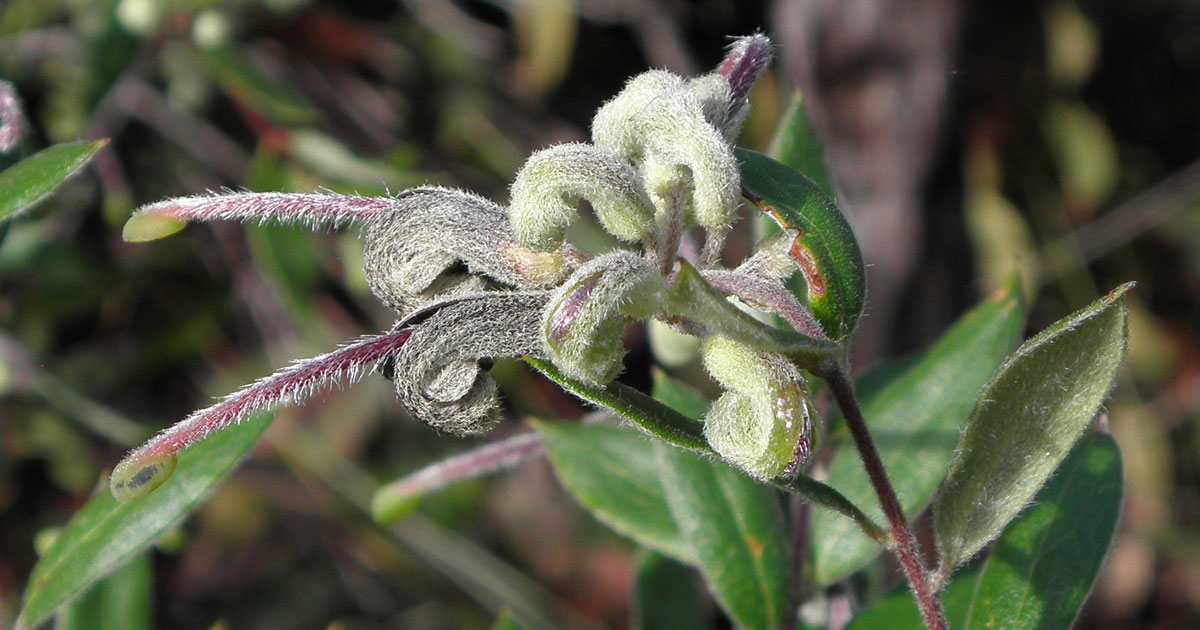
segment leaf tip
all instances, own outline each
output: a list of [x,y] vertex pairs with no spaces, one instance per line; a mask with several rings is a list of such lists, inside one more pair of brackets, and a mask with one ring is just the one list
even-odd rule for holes
[[145,496],[162,485],[174,472],[177,460],[173,454],[154,456],[147,458],[135,454],[122,460],[113,471],[110,478],[110,492],[119,503],[129,503]]
[[159,239],[175,233],[183,229],[187,222],[164,213],[152,212],[132,215],[126,222],[123,228],[122,237],[126,242],[145,242]]
[[1101,299],[1101,302],[1106,305],[1110,305],[1124,296],[1124,294],[1136,287],[1136,281],[1129,281],[1118,286],[1111,291]]

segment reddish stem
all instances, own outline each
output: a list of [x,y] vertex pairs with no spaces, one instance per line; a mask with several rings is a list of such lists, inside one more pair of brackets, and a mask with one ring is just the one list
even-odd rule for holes
[[824,366],[820,376],[826,380],[843,415],[862,459],[870,481],[875,490],[889,524],[891,543],[913,591],[924,622],[929,630],[946,630],[947,626],[940,600],[932,589],[927,570],[920,557],[915,538],[908,529],[907,521],[867,427],[856,397],[852,382],[843,366]]

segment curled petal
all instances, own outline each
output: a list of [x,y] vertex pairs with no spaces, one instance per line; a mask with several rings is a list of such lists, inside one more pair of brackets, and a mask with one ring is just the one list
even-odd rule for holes
[[642,165],[648,190],[653,195],[665,196],[682,184],[689,184],[692,190],[690,208],[695,221],[708,229],[722,228],[730,223],[739,201],[740,176],[732,148],[721,131],[706,119],[704,104],[684,79],[664,71],[650,71],[632,79],[621,92],[598,111],[592,123],[593,143],[627,156]]
[[519,172],[513,184],[509,215],[518,239],[534,251],[550,251],[560,246],[567,228],[576,215],[576,207],[580,199],[588,201],[605,229],[617,238],[628,241],[637,241],[652,229],[654,208],[644,189],[639,175],[628,161],[611,151],[588,144],[570,143],[555,146],[533,154]]
[[724,458],[757,478],[766,479],[796,472],[807,462],[811,449],[812,414],[807,385],[799,369],[780,355],[759,352],[718,334],[706,340],[703,351],[705,368],[727,390],[710,408],[705,418],[705,436],[714,449]]
[[174,467],[174,456],[178,452],[215,431],[236,423],[251,414],[281,404],[291,404],[307,398],[320,389],[336,383],[349,384],[374,367],[379,361],[401,349],[410,337],[412,330],[406,328],[375,336],[368,336],[323,355],[298,361],[227,396],[214,405],[198,411],[158,434],[126,456],[113,472],[109,487],[118,501],[127,502],[145,495],[166,481]]
[[526,355],[545,358],[546,354],[539,332],[541,314],[549,297],[549,292],[532,291],[528,292],[493,292],[455,298],[447,302],[413,329],[408,343],[393,357],[394,380],[398,396],[413,416],[438,430],[457,435],[469,435],[484,432],[499,419],[499,410],[496,383],[481,370],[480,361]]
[[555,285],[571,273],[578,253],[564,249],[551,252],[534,252],[519,243],[510,225],[505,210],[487,199],[462,191],[436,187],[409,189],[396,197],[387,213],[368,227],[364,254],[366,278],[374,294],[390,306],[403,312],[404,305],[411,303],[413,296],[427,291],[443,273],[461,263],[473,274],[481,275],[509,286],[523,288],[543,288]]
[[582,266],[557,290],[547,306],[544,318],[543,332],[553,363],[568,376],[592,384],[604,383],[614,378],[620,369],[625,350],[621,337],[626,318],[645,319],[660,311],[660,295],[665,282],[649,261],[628,251],[618,250],[598,257]]
[[143,242],[167,236],[183,228],[186,222],[224,220],[293,223],[298,223],[311,227],[337,227],[352,221],[369,221],[384,214],[392,203],[391,199],[329,193],[257,193],[241,192],[174,198],[143,206],[130,217],[123,230],[123,239],[132,242]]

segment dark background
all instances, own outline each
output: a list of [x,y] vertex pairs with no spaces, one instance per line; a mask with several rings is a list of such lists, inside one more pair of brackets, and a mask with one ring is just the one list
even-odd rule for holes
[[[120,241],[120,225],[136,206],[168,196],[222,189],[355,191],[378,195],[426,182],[466,187],[498,200],[529,152],[552,143],[586,139],[591,114],[630,77],[651,66],[696,75],[719,61],[729,36],[763,30],[779,45],[777,63],[756,89],[742,145],[761,149],[797,85],[825,147],[827,162],[871,268],[868,309],[856,352],[859,366],[919,349],[1016,267],[1030,297],[1032,332],[1131,278],[1131,346],[1106,416],[1125,459],[1127,491],[1120,532],[1080,628],[1178,628],[1200,623],[1200,353],[1200,214],[1200,5],[1184,0],[1125,2],[784,1],[766,2],[587,0],[556,2],[205,0],[7,0],[0,5],[0,76],[16,83],[32,126],[25,150],[82,137],[113,139],[88,171],[10,229],[0,254],[0,626],[16,614],[39,532],[64,523],[129,445],[128,428],[157,428],[293,358],[322,353],[343,339],[386,328],[393,318],[365,289],[356,231],[328,235],[287,228],[197,225],[167,240],[137,246]],[[448,570],[435,560],[478,545],[529,575],[547,606],[582,624],[622,627],[628,611],[631,547],[575,508],[539,461],[487,482],[465,483],[424,502],[421,520],[400,537],[383,535],[325,486],[295,444],[307,437],[377,480],[388,480],[468,446],[405,420],[385,382],[378,378],[282,414],[253,458],[154,556],[157,626],[203,629],[222,619],[234,627],[486,627],[494,617],[495,573]],[[503,376],[514,415],[580,413],[572,401],[515,371]],[[644,379],[646,351],[634,350],[627,374]]]

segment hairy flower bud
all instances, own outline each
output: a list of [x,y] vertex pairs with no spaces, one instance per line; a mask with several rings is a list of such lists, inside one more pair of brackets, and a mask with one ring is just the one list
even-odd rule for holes
[[718,454],[754,477],[768,479],[795,472],[807,461],[811,448],[812,416],[807,385],[799,369],[779,355],[754,351],[747,346],[720,335],[706,339],[703,350],[704,365],[715,380],[728,390],[710,408],[705,418],[705,436]]
[[460,263],[470,272],[516,288],[545,288],[556,285],[570,273],[574,265],[573,259],[567,251],[534,252],[519,243],[503,208],[482,197],[461,191],[437,187],[411,189],[397,196],[390,211],[371,223],[367,229],[364,255],[366,279],[374,294],[390,306],[399,310],[411,304],[414,296],[426,292],[443,273]]
[[654,208],[643,187],[640,176],[626,159],[608,150],[590,144],[570,143],[555,146],[533,154],[518,173],[512,187],[509,217],[519,241],[534,251],[549,251],[560,247],[567,228],[576,215],[579,199],[588,200],[605,230],[623,241],[637,241],[653,228]]
[[690,177],[691,195],[691,212],[696,223],[710,229],[722,229],[730,223],[739,203],[740,179],[737,162],[722,130],[714,126],[705,116],[705,104],[684,79],[665,71],[650,71],[632,79],[618,95],[600,108],[592,122],[593,143],[628,156],[642,167],[647,186],[651,194],[678,186],[680,172]]
[[619,250],[601,256],[583,265],[553,295],[544,314],[543,332],[552,362],[568,376],[590,383],[604,383],[614,378],[620,369],[625,350],[621,339],[625,318],[642,319],[649,317],[659,310],[659,297],[664,284],[663,279],[646,259],[631,252]]

